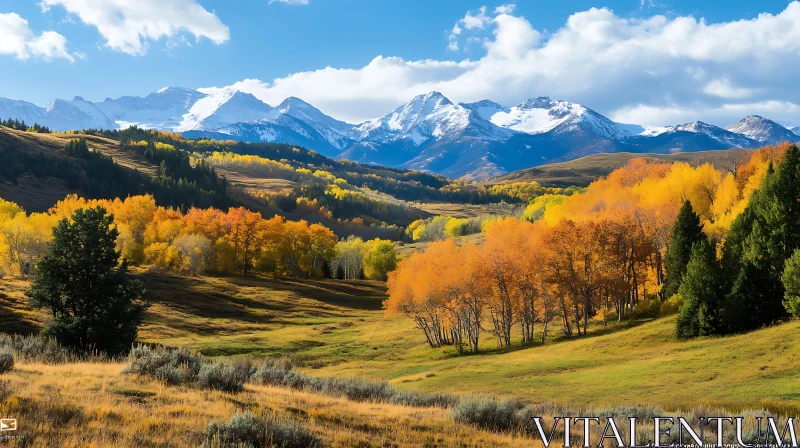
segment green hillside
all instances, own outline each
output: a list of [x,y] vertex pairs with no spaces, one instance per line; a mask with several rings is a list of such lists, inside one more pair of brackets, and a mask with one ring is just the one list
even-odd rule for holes
[[[382,283],[209,277],[185,278],[156,274],[142,274],[152,306],[139,335],[143,341],[190,348],[211,355],[289,355],[311,375],[328,376],[386,378],[398,386],[464,394],[483,392],[537,401],[555,401],[575,407],[603,407],[633,405],[649,405],[674,410],[709,404],[733,410],[764,407],[778,411],[800,412],[800,396],[794,386],[800,382],[800,322],[794,321],[737,336],[679,341],[674,338],[674,317],[645,321],[630,321],[604,328],[595,321],[587,337],[563,338],[555,322],[546,344],[497,352],[490,334],[484,335],[481,354],[457,357],[454,348],[430,349],[410,319],[401,316],[386,319],[380,309],[385,290]],[[42,317],[25,309],[22,291],[27,282],[14,281],[0,288],[0,305],[8,310],[0,319],[4,327],[34,332]]]
[[615,153],[595,154],[570,161],[547,164],[506,174],[489,180],[484,183],[491,184],[530,181],[537,181],[543,185],[567,187],[572,185],[581,186],[586,186],[599,177],[606,176],[612,171],[623,166],[633,159],[638,158],[668,162],[683,161],[695,166],[706,163],[710,163],[720,168],[727,167],[734,170],[748,150],[744,149],[730,149],[726,150],[705,151],[686,153],[664,154]]

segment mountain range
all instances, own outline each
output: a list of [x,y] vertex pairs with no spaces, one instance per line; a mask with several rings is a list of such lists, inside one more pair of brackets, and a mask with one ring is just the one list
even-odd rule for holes
[[291,97],[274,107],[247,93],[228,88],[207,93],[171,86],[143,97],[127,96],[95,103],[76,96],[73,100],[55,100],[43,108],[28,102],[0,98],[0,116],[41,124],[57,131],[80,129],[116,129],[136,125],[141,127],[182,133],[188,138],[203,137],[258,142],[277,142],[303,146],[330,157],[402,168],[425,170],[456,178],[482,179],[551,162],[565,161],[592,154],[619,152],[650,153],[670,153],[735,148],[751,148],[784,141],[798,141],[800,130],[759,116],[749,116],[723,129],[700,121],[673,126],[653,127],[618,123],[580,104],[543,97],[533,98],[513,107],[506,107],[488,100],[471,103],[454,103],[437,91],[421,95],[382,116],[355,125],[334,119],[299,98]]

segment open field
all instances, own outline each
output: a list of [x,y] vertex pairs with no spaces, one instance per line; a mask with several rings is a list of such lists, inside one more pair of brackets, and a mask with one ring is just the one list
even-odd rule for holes
[[[464,394],[484,392],[536,401],[553,400],[574,406],[652,405],[672,410],[703,404],[723,406],[733,410],[763,407],[800,410],[800,395],[794,386],[800,382],[800,322],[796,321],[738,336],[680,341],[674,339],[674,317],[645,322],[629,322],[605,328],[596,322],[587,338],[561,338],[556,324],[551,326],[551,335],[544,345],[501,351],[494,350],[494,342],[487,333],[482,340],[483,354],[459,357],[453,348],[430,349],[410,319],[400,316],[386,320],[380,308],[384,290],[381,283],[235,278],[185,278],[156,274],[145,274],[149,300],[153,303],[139,337],[143,341],[190,348],[211,355],[290,355],[311,375],[384,378],[399,386]],[[21,291],[26,282],[4,279],[0,300],[11,309],[0,321],[22,330],[36,328],[43,317],[25,309]]]
[[476,217],[489,214],[498,215],[508,215],[512,214],[513,206],[508,206],[506,210],[501,210],[497,204],[469,204],[447,203],[429,203],[423,202],[421,203],[413,202],[412,205],[433,215],[439,215],[457,218],[467,218]]
[[[423,251],[432,243],[428,242],[415,242],[413,243],[408,243],[396,246],[396,252],[399,258],[403,258],[408,256],[415,252]],[[475,234],[451,238],[456,242],[457,245],[462,246],[468,244],[482,244],[485,240],[485,234],[481,233],[477,233]]]
[[488,184],[494,184],[527,181],[536,181],[544,185],[565,187],[573,185],[586,186],[599,177],[606,176],[612,171],[623,166],[633,159],[638,158],[668,162],[683,161],[695,166],[710,162],[719,168],[734,167],[749,150],[745,149],[720,150],[666,154],[612,153],[592,155],[566,162],[552,163],[510,173],[485,181]]
[[206,442],[205,430],[210,422],[226,422],[237,412],[265,414],[296,421],[322,439],[327,447],[407,446],[461,446],[480,447],[503,446],[535,446],[533,440],[492,433],[455,423],[449,417],[449,410],[440,408],[416,408],[390,404],[358,403],[343,399],[277,387],[246,385],[244,393],[234,394],[167,385],[156,381],[121,373],[125,365],[121,363],[80,363],[53,365],[19,363],[14,370],[2,376],[0,391],[0,415],[16,417],[19,429],[13,435],[25,437],[20,441],[11,441],[10,446],[42,446],[65,447],[109,446],[132,447],[155,446],[196,447]]

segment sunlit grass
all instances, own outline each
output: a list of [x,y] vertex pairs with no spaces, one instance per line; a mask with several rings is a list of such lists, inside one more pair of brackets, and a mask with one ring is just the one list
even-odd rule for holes
[[[295,360],[306,374],[324,376],[364,376],[386,379],[398,386],[461,394],[482,392],[537,401],[555,401],[573,406],[600,407],[642,404],[673,410],[707,404],[734,409],[787,406],[791,409],[800,407],[800,394],[794,386],[800,382],[800,322],[794,321],[744,335],[683,341],[674,339],[674,318],[618,324],[606,328],[594,321],[587,337],[563,338],[556,322],[551,323],[550,336],[544,345],[498,351],[490,334],[484,334],[479,355],[459,356],[453,347],[434,349],[427,346],[421,332],[404,316],[385,319],[380,308],[385,286],[374,282],[344,282],[332,280],[282,280],[247,278],[185,278],[151,273],[144,275],[152,305],[140,333],[140,341],[190,348],[211,356],[236,355],[288,355]],[[26,309],[20,292],[26,282],[4,280],[0,299],[14,309],[2,322],[36,326],[44,317]]]

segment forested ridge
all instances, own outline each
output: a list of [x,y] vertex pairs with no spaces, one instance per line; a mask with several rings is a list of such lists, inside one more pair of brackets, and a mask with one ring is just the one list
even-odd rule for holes
[[[596,322],[678,314],[676,334],[682,338],[747,331],[782,320],[797,312],[797,220],[800,216],[794,207],[800,188],[796,147],[786,144],[761,148],[724,167],[635,159],[585,188],[548,188],[533,182],[486,185],[454,181],[436,175],[330,160],[312,151],[285,145],[185,139],[181,135],[133,128],[120,131],[80,131],[63,149],[64,158],[18,151],[11,144],[3,147],[12,162],[0,168],[11,183],[23,172],[64,179],[87,197],[70,196],[45,214],[28,214],[14,204],[6,203],[4,261],[6,272],[24,274],[34,268],[53,220],[71,215],[63,211],[101,205],[111,213],[120,229],[118,245],[124,258],[135,264],[178,273],[228,273],[388,279],[387,315],[401,313],[411,316],[432,346],[454,345],[463,351],[478,351],[482,332],[490,333],[500,347],[544,341],[553,321],[566,336],[585,336]],[[247,196],[264,210],[325,219],[331,223],[393,229],[397,238],[431,244],[398,262],[392,241],[335,235],[328,226],[304,219],[288,219],[243,208],[232,197],[228,180],[216,172],[222,168],[258,178],[287,180],[294,186],[275,191],[247,191]],[[121,150],[135,152],[158,168],[152,177],[118,165],[110,158],[89,148],[83,135],[117,139]],[[425,214],[410,200],[422,197],[477,202],[490,201],[484,214],[466,218]],[[481,232],[481,245],[455,243],[459,237]],[[133,208],[140,216],[138,225],[130,221]]]
[[707,164],[694,168],[685,163],[669,164],[636,160],[591,184],[585,192],[567,197],[541,197],[533,200],[521,219],[507,218],[488,222],[483,245],[457,245],[451,240],[437,242],[401,261],[389,278],[389,298],[384,305],[389,316],[400,312],[412,318],[431,346],[454,345],[461,351],[478,351],[482,330],[489,331],[499,347],[509,347],[515,339],[526,345],[545,340],[551,323],[557,321],[564,336],[583,335],[589,331],[589,322],[660,316],[678,313],[676,335],[681,338],[749,331],[798,313],[798,271],[800,227],[800,157],[797,146],[787,144],[756,150],[737,169],[724,171]]

